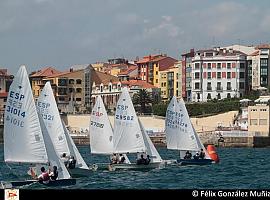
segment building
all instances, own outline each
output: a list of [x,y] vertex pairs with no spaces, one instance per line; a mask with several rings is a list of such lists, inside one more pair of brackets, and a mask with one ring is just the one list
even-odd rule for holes
[[58,74],[61,72],[51,67],[46,67],[42,69],[31,73],[29,77],[32,88],[34,98],[35,98],[36,101],[39,96],[41,91],[45,84],[43,80],[45,78],[52,75]]
[[177,60],[173,58],[169,57],[165,54],[161,54],[157,55],[154,55],[144,56],[143,59],[136,61],[136,63],[138,66],[138,75],[141,80],[144,80],[153,85],[157,87],[160,87],[159,78],[159,71],[167,69],[172,66],[173,66],[176,61],[177,63]]
[[270,56],[270,45],[266,44],[262,44],[264,45],[259,45],[255,47],[255,51],[251,54],[249,54],[248,59],[248,77],[250,89],[256,90],[257,89],[261,87],[266,87],[267,89],[270,85],[270,66],[269,62]]
[[195,54],[194,49],[191,49],[190,52],[183,54],[182,55],[182,95],[183,99],[189,102],[190,101],[192,101],[192,58],[193,58]]
[[182,98],[182,61],[178,62],[169,68],[165,70],[161,70],[159,73],[160,77],[159,80],[161,92],[161,97],[162,101],[168,101],[174,96],[179,99]]
[[134,80],[122,81],[116,80],[114,76],[109,77],[110,75],[98,73],[96,71],[97,75],[93,77],[92,96],[92,106],[94,106],[96,97],[100,94],[102,98],[105,106],[108,112],[113,112],[114,110],[120,95],[123,87],[128,87],[132,98],[133,94],[137,92],[142,89],[146,89],[146,91],[151,93],[154,99],[158,101],[160,98],[160,89],[150,84],[145,81],[139,80]]
[[122,71],[117,74],[117,77],[120,79],[118,80],[125,81],[131,80],[138,79],[138,66],[136,65],[130,65],[127,69]]
[[62,112],[72,113],[77,112],[86,112],[87,108],[90,104],[89,99],[90,99],[91,89],[90,85],[92,85],[91,80],[91,70],[94,70],[90,64],[85,64],[83,65],[74,65],[70,67],[70,70],[61,72],[50,67],[31,74],[30,77],[33,93],[35,98],[37,99],[46,82],[50,80],[55,97],[58,107]]
[[6,106],[7,98],[9,90],[9,88],[12,82],[13,76],[14,75],[10,75],[7,73],[7,69],[0,69],[0,124],[3,124],[5,108]]
[[261,96],[259,99],[255,100],[256,105],[248,107],[248,121],[249,125],[248,126],[248,131],[253,134],[251,135],[264,136],[269,136],[270,120],[269,122],[270,116],[269,107],[270,97],[268,96]]
[[192,100],[197,102],[202,101],[206,101],[212,99],[220,99],[236,97],[242,97],[246,93],[247,85],[247,69],[246,54],[237,50],[222,48],[217,47],[217,48],[195,51],[197,52],[192,60]]

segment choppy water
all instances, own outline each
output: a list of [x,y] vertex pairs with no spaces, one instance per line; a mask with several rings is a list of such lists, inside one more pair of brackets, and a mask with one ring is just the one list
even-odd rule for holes
[[[67,187],[67,188],[78,189],[164,189],[249,189],[270,189],[270,183],[269,179],[270,175],[270,148],[217,148],[221,160],[219,164],[216,164],[204,166],[169,166],[163,169],[156,169],[149,171],[116,171],[112,172],[106,171],[101,171],[91,172],[89,177],[78,178],[76,185]],[[25,174],[29,167],[25,165],[11,165],[7,166],[4,162],[0,162],[0,181],[23,180],[29,177]],[[97,162],[101,163],[109,161],[106,156],[94,155],[89,154],[90,150],[88,146],[79,146],[79,150],[87,163],[92,164]],[[163,159],[176,159],[178,155],[177,151],[168,150],[165,148],[158,148],[159,153]],[[43,187],[37,184],[36,185],[24,186],[24,188],[31,189]],[[3,160],[3,145],[0,145],[0,160]]]

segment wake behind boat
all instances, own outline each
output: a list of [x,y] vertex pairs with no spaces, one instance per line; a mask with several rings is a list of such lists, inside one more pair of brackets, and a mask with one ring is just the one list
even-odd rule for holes
[[175,149],[180,151],[180,159],[177,159],[177,163],[181,165],[205,165],[219,162],[218,156],[215,151],[215,147],[212,145],[208,146],[208,152],[205,148],[200,139],[191,122],[184,102],[182,99],[178,102],[174,95],[168,106],[166,114],[165,125],[165,129],[167,145],[167,149]]

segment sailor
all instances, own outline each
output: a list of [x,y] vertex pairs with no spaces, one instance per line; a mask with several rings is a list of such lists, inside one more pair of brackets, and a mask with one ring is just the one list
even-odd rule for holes
[[116,164],[117,163],[117,159],[116,154],[113,154],[111,158],[111,164]]
[[192,155],[189,151],[187,151],[185,156],[184,159],[191,159]]
[[66,153],[64,153],[60,156],[62,161],[64,162],[65,166],[68,166],[69,160],[68,155],[67,157]]
[[119,158],[119,163],[118,161],[119,164],[124,163],[125,159],[125,158],[122,153],[121,155],[120,153]]
[[49,174],[45,169],[44,167],[41,167],[41,174],[37,177],[40,182],[41,180],[44,184],[48,184],[50,180]]
[[151,160],[149,155],[148,154],[145,162],[146,166],[147,165],[149,164]]
[[199,158],[204,159],[205,157],[205,153],[202,148],[201,151],[199,155]]
[[70,158],[68,162],[68,168],[73,169],[75,168],[76,164],[76,158],[75,160],[74,156],[70,156]]
[[192,157],[196,160],[198,160],[200,156],[199,152],[197,151],[195,155]]
[[141,164],[145,164],[146,162],[146,160],[143,156],[143,154],[141,154],[141,158],[137,160],[137,164],[140,165]]
[[49,174],[50,180],[55,180],[59,177],[58,176],[57,166],[53,166],[53,172],[52,170]]

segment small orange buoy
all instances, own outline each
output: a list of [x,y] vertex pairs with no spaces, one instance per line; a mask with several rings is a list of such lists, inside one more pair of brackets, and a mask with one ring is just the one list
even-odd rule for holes
[[215,163],[218,163],[219,161],[219,157],[216,151],[216,149],[214,145],[208,145],[207,147],[207,151],[211,159],[215,161]]

